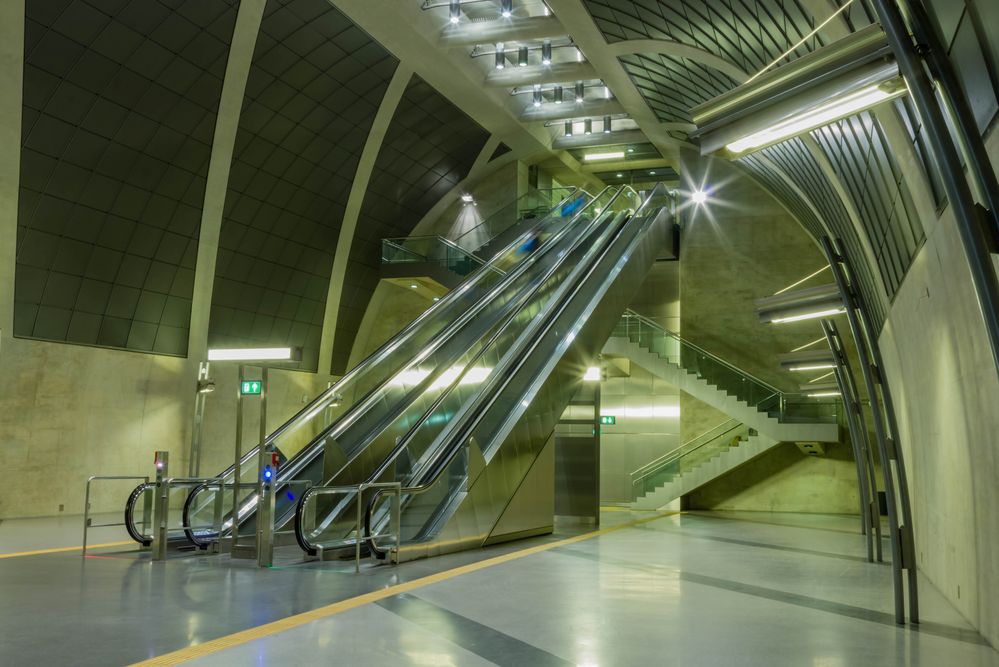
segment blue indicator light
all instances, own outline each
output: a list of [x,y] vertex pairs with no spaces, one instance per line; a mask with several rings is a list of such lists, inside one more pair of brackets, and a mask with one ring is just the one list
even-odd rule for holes
[[273,475],[273,473],[272,469],[268,466],[269,467],[266,467],[263,473],[263,477],[264,481],[270,481]]
[[291,491],[288,491],[287,494],[286,494],[289,501],[293,501],[295,500],[295,496],[294,495]]

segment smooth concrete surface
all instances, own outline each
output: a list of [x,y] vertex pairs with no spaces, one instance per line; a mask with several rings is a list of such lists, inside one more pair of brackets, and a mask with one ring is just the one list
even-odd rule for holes
[[[391,590],[310,619],[292,619],[283,630],[266,636],[233,638],[186,664],[207,665],[285,664],[518,665],[811,665],[844,667],[898,665],[999,665],[999,656],[926,580],[921,582],[923,624],[899,627],[893,621],[889,566],[865,562],[863,540],[850,516],[709,512],[658,516],[652,513],[604,512],[602,524],[610,527],[639,519],[645,522],[568,543],[554,536],[398,565],[364,567],[359,576],[345,563],[285,564],[265,570],[213,556],[176,557],[159,564],[120,550],[85,559],[68,553],[0,559],[0,595],[19,604],[0,606],[0,651],[9,664],[120,665],[162,654],[431,574],[445,573],[418,587],[392,595]],[[449,576],[447,570],[492,556],[514,554],[525,547],[540,547],[501,562]]]
[[[999,428],[999,382],[951,209],[946,209],[928,233],[923,247],[917,254],[894,301],[879,341],[897,409],[902,450],[907,464],[914,518],[918,566],[993,643],[999,642],[999,516],[999,454],[995,445]],[[999,133],[993,131],[986,145],[994,165],[999,163]]]

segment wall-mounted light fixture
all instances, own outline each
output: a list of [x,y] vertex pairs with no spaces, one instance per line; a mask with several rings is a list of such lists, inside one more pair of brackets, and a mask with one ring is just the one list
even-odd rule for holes
[[542,91],[540,85],[535,83],[533,93],[533,106],[538,109],[542,104],[543,98]]
[[552,46],[551,41],[546,39],[543,43],[541,49],[541,61],[542,65],[551,65],[552,61]]
[[501,70],[505,68],[505,58],[504,43],[497,43],[495,49],[495,69]]
[[461,201],[467,204],[474,203],[474,198],[472,194],[468,193],[461,194]]
[[816,349],[777,355],[780,367],[784,370],[796,372],[804,372],[828,370],[837,368],[836,360],[832,352],[827,349]]
[[691,200],[694,204],[699,205],[706,203],[708,199],[708,195],[707,191],[702,189],[698,189],[691,193]]
[[563,104],[563,87],[560,85],[556,85],[553,90],[553,100],[555,104]]
[[458,24],[460,20],[460,0],[450,0],[449,7],[449,19],[451,24]]
[[209,349],[207,356],[209,361],[288,361],[295,360],[296,350],[290,347],[274,347],[272,348],[243,348]]
[[501,16],[504,18],[510,18],[512,15],[512,0],[501,0]]
[[601,379],[601,372],[600,367],[592,366],[587,368],[583,376],[583,381],[591,382],[600,381]]
[[521,46],[518,50],[518,67],[526,67],[528,64],[528,60],[529,54],[527,46]]
[[564,125],[564,136],[569,137],[573,136],[573,125],[572,121],[566,121]]
[[592,135],[592,120],[588,118],[584,120],[584,135]]
[[767,147],[829,124],[905,94],[906,88],[880,25],[873,25],[763,74],[736,88],[692,109],[690,113],[699,130],[693,135],[699,137],[702,155],[717,154],[732,158]]
[[830,284],[791,292],[756,300],[757,313],[761,322],[777,324],[838,315],[846,312],[839,289],[835,284]]

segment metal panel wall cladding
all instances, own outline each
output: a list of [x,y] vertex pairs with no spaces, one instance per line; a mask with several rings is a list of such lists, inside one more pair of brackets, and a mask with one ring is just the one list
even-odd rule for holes
[[15,294],[15,336],[181,355],[186,354],[200,218],[214,126],[236,11],[234,1],[172,0],[26,0],[24,89]]
[[418,76],[413,76],[387,130],[362,206],[350,254],[337,321],[331,373],[342,374],[346,370],[352,346],[365,311],[379,279],[381,238],[407,236],[430,208],[466,176],[489,136],[486,131]]
[[301,369],[316,370],[325,307],[335,249],[351,184],[370,128],[398,61],[325,0],[268,0],[249,75],[237,136],[224,212],[209,329],[210,346],[285,345],[302,348]]

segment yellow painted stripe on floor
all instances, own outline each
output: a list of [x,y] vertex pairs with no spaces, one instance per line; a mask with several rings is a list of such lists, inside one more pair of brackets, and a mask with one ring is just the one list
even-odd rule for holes
[[[57,553],[83,550],[81,546],[73,546],[69,547],[62,547],[12,553],[0,554],[0,559]],[[130,540],[88,545],[87,547],[88,551],[92,549],[127,545],[136,543]]]
[[390,597],[463,575],[481,570],[555,548],[579,542],[675,514],[675,512],[665,512],[550,543],[524,549],[466,565],[358,596],[242,631],[136,663],[131,667],[160,667],[176,665],[295,628],[311,622],[327,618]]

